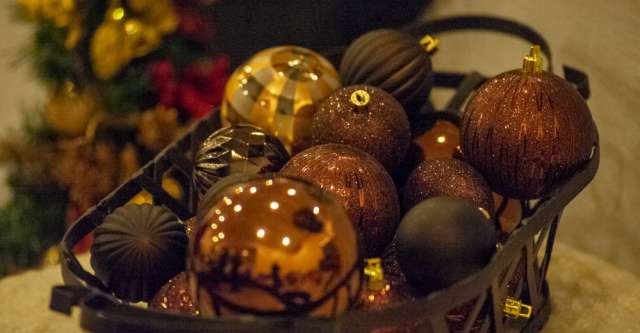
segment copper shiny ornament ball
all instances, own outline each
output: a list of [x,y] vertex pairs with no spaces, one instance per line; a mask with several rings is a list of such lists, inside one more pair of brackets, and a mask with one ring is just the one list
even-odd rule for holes
[[460,160],[448,158],[450,159],[439,159],[427,160],[421,163],[410,175],[405,184],[403,192],[403,208],[407,211],[422,201],[431,198],[439,196],[447,196],[460,198],[468,201],[476,207],[481,208],[490,216],[493,216],[494,208],[494,204],[491,190],[482,176],[468,164]]
[[354,146],[370,154],[375,158],[391,173],[403,162],[411,140],[409,121],[403,108],[394,97],[383,90],[375,87],[364,85],[356,85],[342,88],[334,92],[322,102],[313,118],[312,134],[315,144],[338,143]]
[[226,186],[213,188],[197,212],[198,227],[191,244],[188,259],[191,279],[192,291],[202,315],[207,316],[230,316],[246,314],[261,315],[299,315],[332,316],[347,310],[355,299],[360,283],[358,237],[344,209],[333,197],[315,186],[303,181],[281,178],[261,178],[231,182]]
[[339,144],[326,144],[307,149],[292,158],[281,170],[282,175],[302,178],[335,195],[345,208],[355,228],[361,236],[366,257],[379,256],[383,249],[392,239],[400,219],[400,212],[399,201],[393,181],[381,164],[370,155],[359,149],[350,146]]
[[182,272],[171,279],[162,287],[154,297],[149,304],[149,308],[163,312],[176,314],[197,315],[199,314],[197,307],[194,303],[193,298],[191,295],[189,285],[187,273]]
[[417,137],[412,140],[419,147],[422,154],[422,160],[428,159],[449,158],[454,157],[460,141],[459,132],[459,128],[453,123],[447,120],[439,119],[434,122],[432,127]]
[[503,73],[491,79],[481,86],[468,103],[462,118],[461,129],[462,149],[466,160],[482,173],[493,189],[505,196],[520,199],[534,199],[547,195],[562,181],[571,175],[583,164],[589,160],[593,147],[597,140],[597,131],[587,104],[575,88],[564,79],[542,69],[538,47],[533,47],[531,55],[525,58],[523,68]]
[[193,176],[195,186],[202,197],[212,185],[222,178],[234,174],[260,174],[276,172],[288,161],[289,155],[284,147],[278,139],[259,128],[248,124],[244,124],[222,128],[213,133],[201,144],[196,156]]
[[327,59],[315,52],[305,48],[294,46],[278,46],[261,51],[237,68],[227,82],[221,110],[221,119],[224,126],[234,124],[249,123],[262,128],[280,139],[289,152],[297,152],[311,146],[311,121],[318,102],[340,86],[340,81],[336,70]]

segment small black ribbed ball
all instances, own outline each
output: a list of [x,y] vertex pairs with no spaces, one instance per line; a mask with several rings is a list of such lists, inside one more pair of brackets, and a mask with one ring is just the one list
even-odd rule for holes
[[119,298],[130,302],[147,301],[153,298],[157,291],[171,278],[185,269],[187,239],[185,228],[171,212],[163,207],[146,204],[140,205],[130,204],[119,208],[105,218],[102,224],[94,230],[94,242],[91,249],[91,264],[98,278]]
[[396,256],[401,269],[413,287],[425,293],[445,288],[481,270],[488,263],[496,248],[496,239],[493,226],[478,209],[465,200],[451,197],[436,197],[422,202],[410,210],[402,220],[395,236]]

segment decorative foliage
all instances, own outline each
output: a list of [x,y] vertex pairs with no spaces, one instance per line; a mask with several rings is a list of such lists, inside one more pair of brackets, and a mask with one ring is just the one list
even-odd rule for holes
[[0,163],[8,167],[13,198],[0,209],[2,229],[0,248],[0,276],[38,263],[43,252],[59,241],[67,225],[112,190],[158,151],[172,141],[192,118],[205,116],[221,99],[229,65],[226,55],[218,54],[215,45],[215,30],[208,7],[214,6],[216,1],[161,0],[17,0],[16,17],[35,25],[34,34],[21,59],[26,59],[35,74],[50,92],[48,101],[38,110],[28,113],[22,131],[0,138]]

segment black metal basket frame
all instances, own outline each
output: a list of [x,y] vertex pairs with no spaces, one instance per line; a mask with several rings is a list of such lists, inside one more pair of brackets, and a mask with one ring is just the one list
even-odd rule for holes
[[[194,153],[201,142],[214,130],[220,127],[217,109],[208,117],[198,122],[180,139],[169,146],[128,180],[82,216],[66,233],[61,244],[61,268],[65,285],[53,287],[50,308],[69,315],[73,306],[81,307],[80,323],[83,328],[99,332],[127,331],[146,332],[245,332],[267,331],[310,332],[366,332],[385,327],[407,327],[420,332],[449,332],[447,315],[462,304],[473,303],[461,332],[538,332],[550,314],[549,290],[546,279],[558,223],[564,207],[594,178],[599,165],[599,147],[596,141],[590,161],[548,196],[536,202],[522,202],[524,209],[522,222],[482,271],[444,290],[438,291],[418,300],[374,312],[348,312],[334,318],[282,317],[205,318],[166,314],[129,305],[115,298],[101,281],[83,268],[72,251],[73,247],[99,225],[107,215],[142,191],[147,191],[153,196],[154,204],[163,205],[184,220],[195,215],[198,195],[191,185],[182,201],[176,200],[160,186],[163,178],[168,172],[179,172],[190,180]],[[457,17],[409,26],[406,30],[414,33],[437,32],[464,29],[486,29],[511,33],[540,45],[547,58],[551,58],[549,48],[543,38],[533,30],[519,23],[497,18],[477,17]],[[457,121],[460,109],[467,98],[486,78],[475,72],[465,75],[458,73],[435,73],[434,86],[457,89],[444,110],[422,114],[414,123],[428,122],[440,118]],[[518,286],[518,297],[533,307],[532,320],[511,320],[502,313],[507,295],[506,286],[515,272],[520,260],[525,260],[525,274]],[[565,76],[587,98],[589,94],[588,80],[585,74],[565,65]],[[478,319],[482,323],[479,328],[474,326]],[[333,50],[329,54],[339,55],[340,51]]]

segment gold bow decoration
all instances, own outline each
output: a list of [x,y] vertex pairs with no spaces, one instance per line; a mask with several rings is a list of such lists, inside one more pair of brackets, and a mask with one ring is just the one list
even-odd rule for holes
[[51,21],[56,26],[60,28],[67,28],[67,35],[64,44],[66,49],[73,49],[77,44],[83,35],[82,23],[82,18],[79,14],[77,0],[17,0],[18,5],[23,9],[27,18],[33,20],[43,18]]
[[160,45],[162,36],[174,32],[178,25],[178,17],[170,0],[128,0],[125,7],[121,0],[111,0],[103,22],[97,29],[92,38],[90,48],[93,70],[98,79],[108,80],[120,72],[123,67],[133,59],[146,55],[155,49]]

